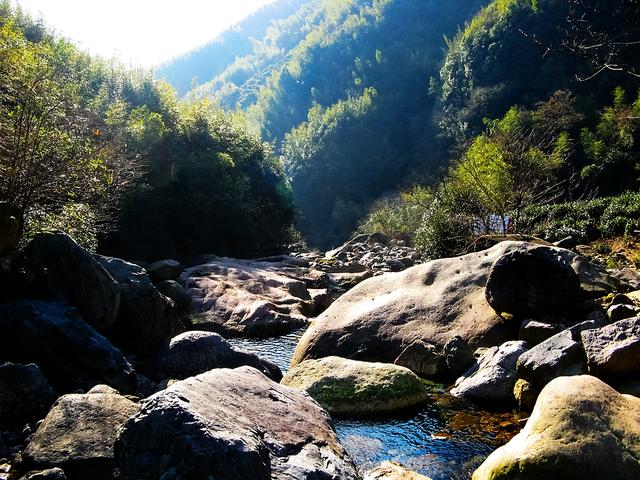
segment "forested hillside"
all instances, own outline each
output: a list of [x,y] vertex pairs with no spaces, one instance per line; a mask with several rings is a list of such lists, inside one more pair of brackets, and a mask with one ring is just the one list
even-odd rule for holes
[[[311,244],[328,247],[345,239],[368,213],[374,203],[414,184],[440,198],[438,183],[451,183],[456,176],[447,172],[473,153],[485,162],[489,155],[479,144],[508,130],[514,142],[536,130],[537,139],[522,149],[530,154],[541,150],[554,157],[553,176],[542,175],[554,194],[539,186],[518,202],[543,204],[601,195],[614,195],[636,186],[636,118],[624,116],[632,107],[638,88],[638,1],[620,0],[615,2],[503,0],[486,1],[310,0],[289,16],[272,20],[264,36],[255,41],[251,53],[238,55],[226,68],[188,94],[195,98],[211,97],[225,109],[244,111],[281,156],[298,211],[297,225]],[[496,202],[480,207],[468,198],[459,202],[475,204],[466,224],[476,231],[477,216],[497,215]],[[502,203],[499,210],[510,210],[512,202]],[[504,229],[517,229],[513,220]],[[541,110],[549,119],[539,118]]]
[[156,81],[148,71],[128,71],[116,63],[96,59],[78,50],[72,43],[51,34],[41,22],[35,22],[5,1],[0,2],[0,226],[0,250],[4,251],[42,231],[62,229],[87,247],[132,258],[152,258],[210,252],[240,255],[267,254],[279,250],[288,240],[293,217],[289,191],[276,158],[260,139],[246,132],[241,116],[226,114],[206,102],[180,102],[170,85]]

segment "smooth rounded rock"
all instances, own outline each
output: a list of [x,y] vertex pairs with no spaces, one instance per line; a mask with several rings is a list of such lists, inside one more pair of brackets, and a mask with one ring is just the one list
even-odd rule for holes
[[541,391],[532,413],[523,430],[508,443],[493,452],[473,474],[473,480],[530,480],[553,479],[573,480],[600,479],[634,480],[640,477],[640,399],[629,395],[622,395],[597,378],[588,376],[557,377]]
[[564,313],[576,309],[580,296],[580,280],[571,266],[555,248],[537,245],[522,244],[517,248],[504,253],[492,266],[487,279],[486,288],[486,297],[489,304],[499,313],[508,313],[520,318],[539,317],[550,314]]
[[209,332],[191,331],[176,336],[164,347],[141,366],[141,370],[151,379],[157,381],[168,379],[183,379],[200,374],[215,368],[233,368],[245,365],[254,367],[275,381],[279,381],[283,377],[280,369],[274,364],[266,360],[260,359],[257,355],[231,346],[224,338],[217,334]]
[[171,280],[176,280],[185,268],[178,261],[170,259],[155,261],[145,269],[154,283]]
[[36,431],[23,454],[23,459],[26,464],[34,466],[62,467],[73,473],[75,478],[108,478],[113,465],[113,447],[118,430],[128,418],[138,411],[138,405],[124,397],[116,394],[95,394],[71,394],[60,397]]
[[305,360],[333,355],[359,360],[392,363],[406,347],[418,340],[433,345],[440,354],[449,340],[457,336],[473,350],[480,346],[492,346],[516,337],[519,325],[500,317],[488,303],[485,294],[485,287],[491,266],[507,252],[521,248],[521,242],[503,242],[488,250],[459,257],[436,260],[407,269],[402,272],[386,274],[363,281],[338,299],[321,315],[315,320],[299,342],[292,361],[293,366]]
[[127,352],[146,354],[150,353],[159,348],[167,341],[183,329],[176,313],[174,303],[158,291],[143,268],[139,266],[120,259],[96,255],[95,257],[119,284],[122,292],[120,310],[117,320],[109,332],[109,336],[115,344]]
[[282,380],[282,384],[305,391],[330,413],[335,414],[364,415],[398,410],[422,403],[428,398],[428,392],[421,380],[409,369],[397,365],[349,360],[338,357],[327,357],[322,359],[305,361],[290,370]]

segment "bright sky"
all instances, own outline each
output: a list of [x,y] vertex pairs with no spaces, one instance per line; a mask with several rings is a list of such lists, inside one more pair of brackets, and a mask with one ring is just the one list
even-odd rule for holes
[[115,57],[129,65],[150,67],[209,41],[218,33],[240,21],[261,6],[270,3],[275,0],[110,0],[102,1],[80,0],[12,0],[37,18],[41,13],[47,25],[61,35],[72,40],[84,49],[104,57]]

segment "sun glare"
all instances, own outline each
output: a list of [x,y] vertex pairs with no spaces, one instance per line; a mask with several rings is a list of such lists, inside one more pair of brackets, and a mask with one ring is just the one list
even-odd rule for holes
[[46,23],[58,33],[72,40],[81,47],[95,54],[105,57],[115,57],[132,66],[151,67],[209,41],[222,31],[273,0],[183,0],[179,2],[164,0],[112,0],[108,2],[91,2],[84,0],[13,0],[35,17],[41,16],[46,19]]

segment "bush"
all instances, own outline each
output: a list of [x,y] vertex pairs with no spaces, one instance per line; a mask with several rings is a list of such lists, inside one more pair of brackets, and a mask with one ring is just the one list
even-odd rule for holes
[[604,197],[590,200],[569,202],[561,204],[529,207],[525,210],[522,221],[522,231],[552,240],[558,239],[571,235],[579,242],[591,242],[598,239],[622,235],[631,235],[640,223],[640,192],[626,192],[618,196],[612,197]]

